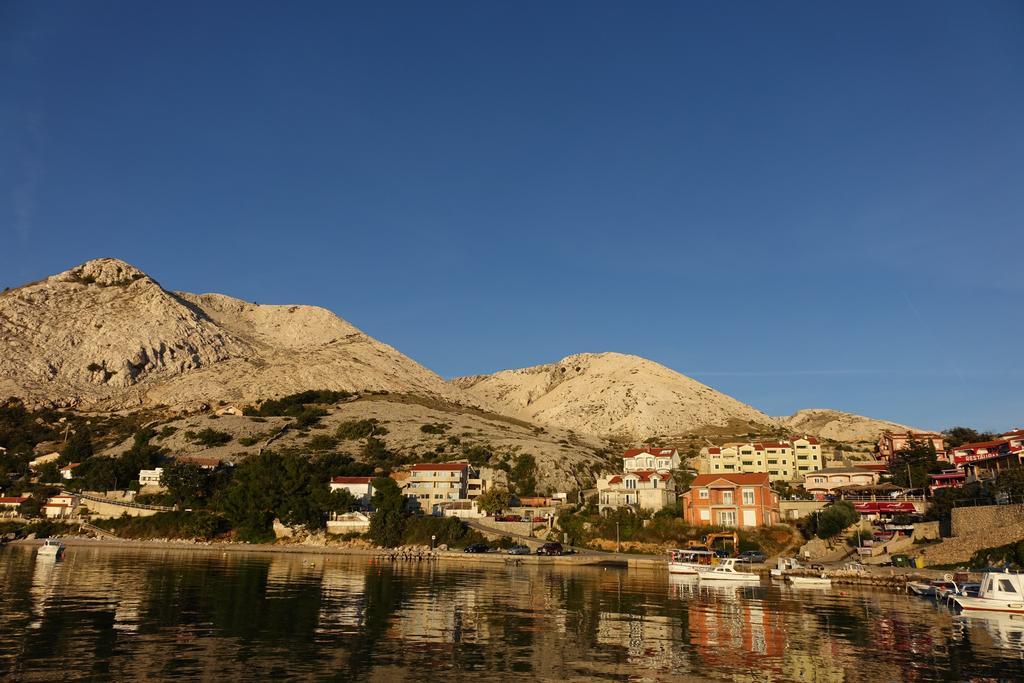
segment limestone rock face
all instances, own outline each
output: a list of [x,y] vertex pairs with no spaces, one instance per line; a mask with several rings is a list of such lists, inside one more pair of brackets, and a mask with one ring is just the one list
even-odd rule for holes
[[780,425],[795,434],[813,434],[823,438],[844,442],[872,442],[877,440],[883,431],[907,431],[910,427],[887,421],[829,409],[803,409],[790,416],[778,418]]
[[527,420],[591,434],[639,440],[655,436],[678,435],[711,426],[742,424],[773,425],[772,417],[655,362],[635,356],[616,353],[574,354],[556,363],[452,380],[455,385],[479,397],[503,413]]
[[43,280],[0,295],[0,396],[18,396],[33,404],[118,409],[157,404],[184,407],[220,400],[249,401],[315,388],[409,392],[456,401],[465,398],[458,389],[389,346],[376,341],[325,309],[307,306],[260,306],[217,294],[198,295],[169,292],[140,270],[117,259],[96,259]]

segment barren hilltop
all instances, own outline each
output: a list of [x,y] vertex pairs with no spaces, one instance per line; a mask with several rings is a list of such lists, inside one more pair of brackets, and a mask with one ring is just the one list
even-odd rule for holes
[[[590,450],[600,450],[607,437],[633,442],[695,434],[721,436],[789,430],[844,441],[869,441],[883,430],[903,426],[835,411],[811,410],[777,419],[653,361],[618,353],[577,354],[552,364],[446,381],[390,346],[375,340],[326,309],[299,305],[257,305],[219,294],[196,294],[168,291],[146,273],[120,260],[106,258],[93,260],[53,276],[0,294],[0,397],[16,396],[31,405],[65,407],[98,412],[159,407],[188,412],[220,402],[247,404],[312,389],[369,393],[382,392],[424,398],[458,411],[477,409],[523,422],[528,431],[538,424],[563,432],[554,441],[559,451],[568,437],[587,437]],[[395,419],[409,410],[399,400]]]
[[735,430],[740,433],[773,426],[774,420],[762,412],[653,361],[619,353],[584,353],[570,356],[551,364],[454,379],[453,384],[480,398],[504,413],[530,421],[605,436],[641,440],[657,436],[676,435],[712,427]]
[[199,295],[167,291],[142,271],[118,259],[96,259],[46,279],[0,294],[0,395],[21,397],[32,403],[101,410],[126,409],[160,404],[185,408],[217,401],[253,401],[314,388],[351,391],[374,390],[407,392],[459,402],[470,402],[457,388],[393,348],[374,339],[325,309],[309,306],[258,305],[217,294]]

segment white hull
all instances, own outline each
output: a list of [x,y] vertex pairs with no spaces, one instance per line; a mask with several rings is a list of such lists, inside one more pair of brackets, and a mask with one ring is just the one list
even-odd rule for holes
[[703,571],[698,573],[701,580],[706,581],[724,581],[759,582],[760,578],[757,574],[737,572],[725,572]]
[[698,575],[698,565],[682,562],[668,562],[668,570],[670,574],[689,575]]
[[913,592],[916,595],[924,597],[933,597],[937,595],[937,588],[928,584],[914,583],[907,584],[909,590]]
[[1024,602],[1018,601],[1008,601],[996,599],[984,598],[978,598],[962,596],[952,598],[961,608],[965,612],[983,612],[1005,614],[1024,614]]
[[831,587],[831,580],[827,578],[793,576],[789,576],[788,579],[794,586],[801,587],[820,587],[824,588]]

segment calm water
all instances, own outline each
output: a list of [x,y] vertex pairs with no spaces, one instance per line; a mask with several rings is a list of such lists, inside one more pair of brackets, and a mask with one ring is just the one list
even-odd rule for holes
[[486,569],[449,563],[380,566],[364,559],[228,554],[205,552],[69,548],[63,563],[36,561],[34,548],[9,547],[0,551],[0,679],[29,680],[78,679],[361,679],[375,680],[548,679],[814,681],[1024,680],[1024,622],[959,619],[925,601],[903,596],[846,589],[835,593],[770,586],[714,589],[658,572],[499,566]]

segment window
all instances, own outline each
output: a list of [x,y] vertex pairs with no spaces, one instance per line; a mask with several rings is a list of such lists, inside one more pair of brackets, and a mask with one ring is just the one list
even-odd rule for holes
[[723,526],[736,526],[736,511],[719,511],[718,516],[718,523]]
[[1001,591],[1011,593],[1017,593],[1011,581],[1004,579],[999,579],[999,586]]
[[724,504],[733,504],[733,491],[722,491],[722,499]]
[[656,478],[651,478],[652,488],[657,488],[658,486],[658,481],[660,481]]
[[754,465],[753,461],[744,461],[743,460],[742,465],[747,467],[751,467]]
[[778,464],[778,460],[777,459],[773,460],[774,459],[769,459],[768,462],[769,465],[776,465]]
[[625,487],[628,489],[637,489],[637,480],[632,478],[625,479]]
[[705,488],[701,488],[703,489],[699,489],[698,496],[701,499],[709,499],[709,490]]
[[744,505],[754,505],[754,493],[753,489],[744,489],[742,492],[742,499]]

